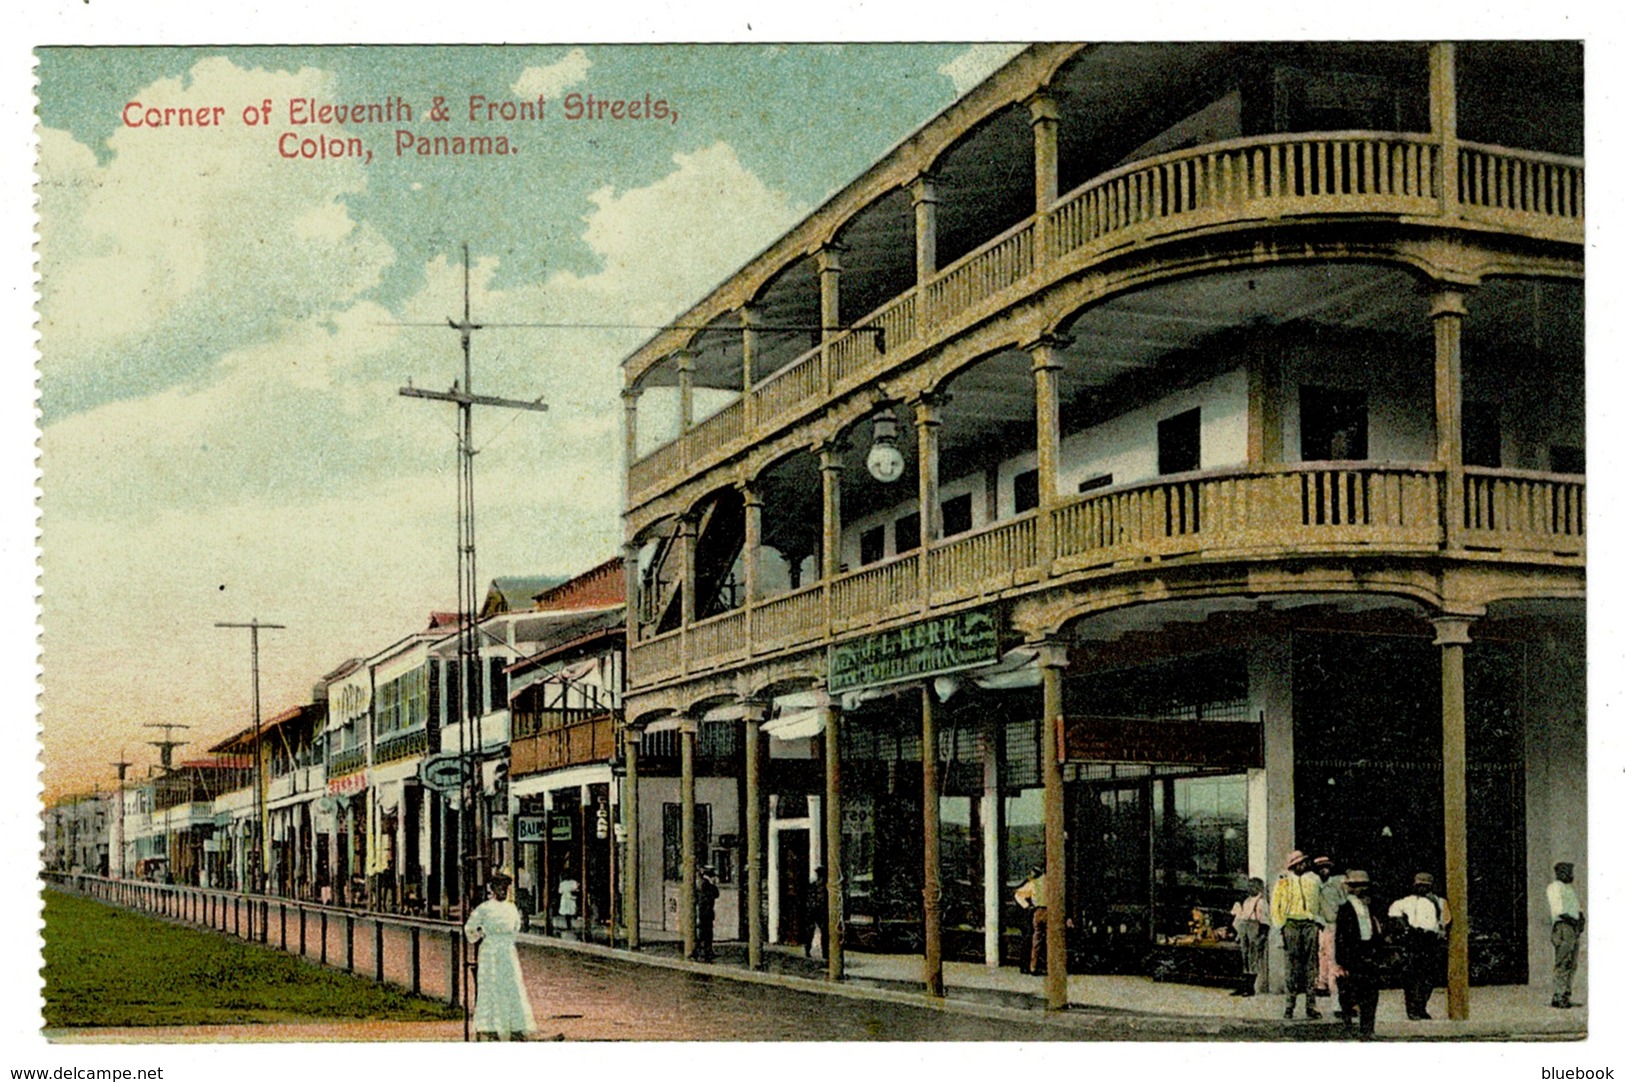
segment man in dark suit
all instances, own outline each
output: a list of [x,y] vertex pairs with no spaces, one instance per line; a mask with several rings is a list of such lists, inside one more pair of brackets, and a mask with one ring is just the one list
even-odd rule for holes
[[1348,896],[1339,909],[1335,929],[1333,970],[1337,978],[1339,1003],[1345,1027],[1352,1029],[1358,1016],[1358,1035],[1363,1041],[1373,1037],[1379,994],[1379,953],[1382,941],[1382,926],[1368,899],[1371,878],[1364,870],[1354,869],[1346,873],[1343,884]]

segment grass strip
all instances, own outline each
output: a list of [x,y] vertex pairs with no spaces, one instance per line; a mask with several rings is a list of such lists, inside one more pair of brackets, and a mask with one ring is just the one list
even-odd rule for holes
[[210,931],[182,926],[49,888],[44,893],[44,1015],[46,1028],[102,1026],[167,1026],[344,1020],[427,1021],[461,1018],[461,1009],[348,974],[326,969],[273,948],[249,945]]

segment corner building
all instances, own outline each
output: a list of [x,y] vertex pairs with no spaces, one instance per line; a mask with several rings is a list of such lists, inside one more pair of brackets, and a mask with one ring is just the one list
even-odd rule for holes
[[1234,962],[1198,925],[1223,924],[1247,874],[1272,882],[1290,848],[1370,869],[1381,897],[1398,897],[1418,869],[1438,875],[1458,915],[1450,947],[1451,1015],[1466,1016],[1469,983],[1539,981],[1551,964],[1542,889],[1554,860],[1585,861],[1585,808],[1582,62],[1578,43],[1038,44],[911,135],[625,361],[629,762],[645,729],[680,733],[684,805],[681,895],[692,898],[697,746],[734,746],[749,949],[803,937],[811,869],[824,865],[839,912],[829,967],[839,977],[847,949],[918,952],[927,989],[940,989],[943,957],[1015,964],[1026,925],[1010,894],[1034,866],[1046,867],[1051,909],[1047,996],[1065,1003],[1065,970],[1214,976]]

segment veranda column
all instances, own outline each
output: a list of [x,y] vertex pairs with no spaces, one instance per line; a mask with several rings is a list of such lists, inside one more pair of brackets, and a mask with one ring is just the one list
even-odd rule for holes
[[845,890],[841,832],[842,810],[840,764],[840,710],[834,704],[821,707],[823,714],[825,785],[824,799],[825,819],[825,865],[827,884],[827,912],[825,942],[828,978],[834,981],[844,977],[844,906]]
[[1448,941],[1448,1017],[1453,1020],[1466,1020],[1469,1016],[1468,967],[1468,935],[1470,915],[1468,894],[1467,781],[1464,670],[1464,647],[1469,641],[1470,619],[1449,616],[1433,620],[1437,632],[1435,643],[1441,651],[1441,709],[1444,807],[1445,893],[1451,912]]
[[1459,143],[1457,133],[1457,107],[1455,69],[1455,44],[1450,42],[1438,42],[1429,47],[1429,91],[1431,132],[1438,142],[1440,157],[1438,172],[1440,189],[1438,193],[1441,212],[1450,216],[1457,212],[1459,196]]
[[1048,212],[1058,198],[1059,170],[1058,131],[1059,111],[1057,102],[1044,90],[1028,99],[1033,132],[1035,199],[1035,217],[1033,262],[1036,267],[1046,262],[1049,254],[1048,231]]
[[825,582],[827,604],[831,596],[826,587],[840,574],[841,500],[841,478],[844,462],[841,446],[832,442],[826,442],[819,447],[818,454],[822,485],[822,534],[820,560],[821,579]]
[[916,284],[922,285],[935,275],[937,268],[937,199],[934,178],[923,174],[910,185],[910,195],[915,217]]
[[629,540],[623,547],[623,566],[625,597],[625,624],[627,648],[629,652],[638,640],[641,627],[642,600],[640,596],[640,547]]
[[677,353],[677,364],[679,385],[679,434],[686,433],[694,426],[694,418],[693,376],[695,365],[694,352],[685,348]]
[[1455,547],[1464,523],[1464,478],[1462,436],[1462,327],[1466,312],[1465,295],[1461,290],[1443,289],[1434,294],[1430,315],[1433,321],[1435,349],[1435,405],[1436,459],[1443,472],[1444,537],[1446,545]]
[[984,716],[981,729],[983,776],[982,810],[984,962],[992,970],[1000,966],[1002,915],[1002,881],[1003,815],[1001,785],[1003,750],[1000,735],[1001,719],[996,711],[988,711]]
[[638,405],[642,391],[636,388],[629,387],[622,390],[624,418],[624,467],[626,478],[628,498],[631,492],[631,467],[637,460],[637,427]]
[[1037,661],[1042,673],[1043,701],[1042,773],[1044,788],[1045,840],[1046,959],[1045,995],[1048,1009],[1061,1010],[1067,1006],[1068,998],[1066,926],[1067,903],[1066,892],[1065,804],[1061,768],[1062,678],[1067,662],[1066,647],[1053,643],[1041,644]]
[[840,276],[842,271],[841,254],[844,250],[840,245],[828,244],[819,249],[816,256],[816,262],[820,286],[821,341],[827,342],[840,331]]
[[1059,379],[1064,366],[1060,354],[1070,341],[1064,338],[1048,336],[1026,347],[1031,359],[1034,379],[1039,512],[1037,533],[1039,565],[1047,575],[1058,550],[1054,510],[1059,501],[1060,437],[1060,402]]
[[[697,609],[696,592],[697,545],[698,523],[693,515],[684,515],[679,520],[679,540],[682,565],[681,602],[681,624],[686,629],[695,622]],[[685,648],[685,664],[687,659]]]
[[763,859],[765,851],[765,820],[763,804],[763,735],[760,729],[766,713],[766,704],[748,702],[744,719],[745,799],[745,847],[748,965],[753,971],[761,968],[764,939],[763,908]]
[[698,726],[696,719],[685,717],[680,720],[681,762],[681,781],[680,785],[681,817],[682,878],[679,898],[680,924],[684,958],[692,960],[696,952],[695,898],[697,871],[697,843],[695,825],[696,804],[695,783],[695,760]]
[[920,608],[929,608],[930,590],[930,550],[940,534],[940,509],[938,495],[938,430],[941,424],[939,407],[935,396],[923,395],[914,401],[918,465],[919,571]]
[[745,607],[752,606],[760,599],[759,582],[759,552],[761,543],[762,513],[761,499],[757,488],[750,484],[740,485],[744,514],[744,538],[742,555],[744,562]]
[[748,396],[755,382],[755,374],[756,360],[760,351],[760,332],[756,329],[759,319],[758,311],[750,305],[743,305],[737,310],[741,328],[741,380],[742,394]]
[[940,792],[933,696],[929,681],[921,689],[921,760],[923,827],[923,915],[924,949],[922,979],[928,996],[940,998],[944,993],[942,966],[940,815]]
[[626,839],[626,849],[623,874],[623,890],[628,949],[639,950],[641,944],[640,873],[639,776],[642,730],[629,728],[625,731],[624,744],[625,775],[621,800],[622,817]]

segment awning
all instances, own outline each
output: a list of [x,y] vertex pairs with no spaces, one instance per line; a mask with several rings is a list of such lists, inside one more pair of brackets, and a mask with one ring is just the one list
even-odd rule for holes
[[807,738],[820,734],[824,729],[824,709],[815,708],[784,715],[766,722],[762,726],[762,731],[777,739],[786,741]]

